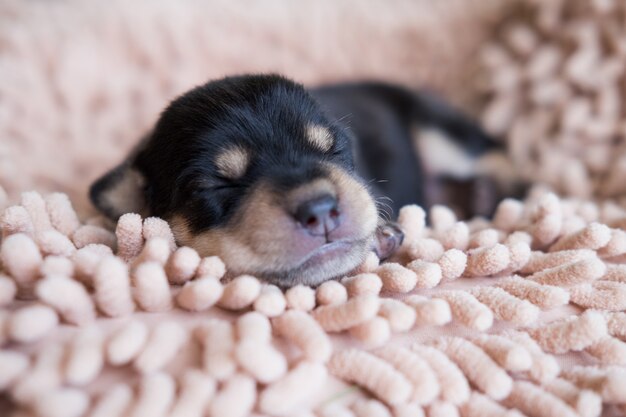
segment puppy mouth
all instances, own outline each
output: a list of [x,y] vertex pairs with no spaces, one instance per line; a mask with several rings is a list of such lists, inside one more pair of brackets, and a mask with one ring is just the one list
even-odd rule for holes
[[281,271],[268,271],[260,274],[264,279],[281,287],[289,287],[297,283],[307,285],[315,286],[325,281],[345,275],[358,266],[363,260],[372,247],[372,237],[358,239],[333,241],[323,244],[309,253],[305,257],[297,266]]
[[333,259],[347,255],[354,247],[357,244],[363,240],[340,240],[338,241],[332,241],[324,244],[309,253],[297,268],[307,268],[314,267]]

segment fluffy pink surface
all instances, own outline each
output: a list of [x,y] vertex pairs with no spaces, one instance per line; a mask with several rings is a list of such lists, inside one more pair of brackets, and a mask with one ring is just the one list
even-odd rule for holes
[[[0,183],[14,199],[24,190],[59,191],[68,193],[81,214],[90,210],[85,191],[91,182],[123,157],[155,121],[158,114],[173,97],[212,78],[247,72],[278,72],[310,85],[333,81],[376,78],[400,82],[411,86],[426,85],[444,92],[459,102],[469,96],[465,81],[477,66],[476,51],[487,34],[485,23],[501,5],[495,1],[481,2],[479,8],[461,0],[450,0],[434,3],[401,0],[392,4],[380,0],[365,2],[354,0],[339,3],[329,0],[311,2],[269,1],[253,2],[207,1],[128,1],[87,2],[72,0],[49,2],[25,2],[10,0],[0,3],[0,41],[2,45],[0,73]],[[463,37],[455,36],[459,28],[465,28]]]
[[[492,221],[459,222],[445,206],[431,210],[427,227],[421,209],[407,206],[399,215],[408,239],[393,261],[381,266],[373,255],[352,276],[314,289],[298,287],[286,292],[245,275],[227,283],[220,279],[227,268],[216,258],[201,258],[190,248],[177,248],[165,222],[127,215],[112,230],[91,214],[85,191],[92,180],[118,161],[149,127],[168,100],[192,86],[223,75],[255,71],[277,71],[308,84],[373,77],[436,88],[457,103],[473,103],[478,50],[508,2],[447,0],[438,2],[303,2],[149,1],[90,3],[77,1],[29,2],[10,0],[0,4],[0,207],[10,206],[3,212],[0,281],[0,396],[18,416],[223,415],[384,416],[515,416],[624,415],[626,400],[626,271],[622,263],[626,254],[626,213],[615,201],[563,200],[538,188],[527,202],[504,201]],[[561,176],[539,178],[576,195],[588,198],[593,175],[574,169]],[[506,86],[507,66],[495,66],[489,90],[495,101],[524,93]],[[551,140],[551,144],[580,151],[586,139],[576,142]],[[524,142],[514,149],[519,162],[536,144]],[[553,0],[540,4],[560,19],[561,2]],[[594,13],[582,13],[593,25],[603,21]],[[524,33],[504,48],[524,46]],[[550,32],[555,45],[563,46],[561,34]],[[585,193],[574,192],[580,178],[586,184]],[[559,166],[548,157],[542,169]],[[594,7],[603,7],[611,1],[597,1]]]

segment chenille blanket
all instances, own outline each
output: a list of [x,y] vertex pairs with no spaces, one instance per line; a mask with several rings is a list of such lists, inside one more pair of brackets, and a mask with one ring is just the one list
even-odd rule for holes
[[[225,1],[8,2],[0,6],[0,415],[53,417],[264,416],[477,416],[626,416],[626,286],[625,125],[626,6],[610,0],[476,2],[447,0],[436,3],[399,1],[291,3],[284,0],[234,3]],[[84,196],[90,182],[124,155],[171,97],[194,85],[226,73],[276,70],[311,85],[327,81],[376,77],[433,88],[482,119],[486,127],[509,145],[512,166],[534,186],[524,200],[502,200],[492,219],[459,220],[450,208],[406,206],[396,215],[407,237],[395,257],[381,264],[373,253],[353,273],[314,288],[299,286],[284,290],[247,275],[224,279],[229,267],[215,256],[202,257],[192,248],[178,246],[166,221],[127,213],[114,224],[96,215]]]

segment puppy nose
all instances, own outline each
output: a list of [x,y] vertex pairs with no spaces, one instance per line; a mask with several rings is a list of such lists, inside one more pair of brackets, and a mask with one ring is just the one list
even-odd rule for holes
[[340,213],[338,207],[336,198],[330,195],[325,195],[307,201],[301,204],[297,209],[294,215],[295,219],[312,235],[317,236],[323,236],[329,233],[338,227],[340,222]]

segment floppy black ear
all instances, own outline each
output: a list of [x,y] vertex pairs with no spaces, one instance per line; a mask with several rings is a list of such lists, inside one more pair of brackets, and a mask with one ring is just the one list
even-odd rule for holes
[[145,194],[145,190],[146,182],[144,177],[133,165],[131,160],[127,160],[100,178],[91,186],[89,194],[92,202],[96,207],[99,210],[109,218],[116,220],[123,214],[132,212],[147,215],[147,208]]

